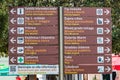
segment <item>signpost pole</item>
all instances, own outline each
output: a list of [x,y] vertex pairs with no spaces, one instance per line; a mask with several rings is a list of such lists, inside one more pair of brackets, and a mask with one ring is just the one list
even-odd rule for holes
[[59,22],[60,30],[60,70],[59,68],[60,72],[59,70],[60,78],[60,80],[64,80],[64,72],[63,68],[64,64],[63,57],[63,19],[62,15],[63,17],[63,12],[62,7],[59,7],[59,16],[60,24]]

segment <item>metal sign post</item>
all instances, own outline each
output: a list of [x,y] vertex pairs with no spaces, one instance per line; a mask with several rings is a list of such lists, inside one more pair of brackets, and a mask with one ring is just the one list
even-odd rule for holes
[[59,70],[60,76],[60,80],[64,80],[64,71],[63,67],[64,63],[63,58],[63,19],[62,15],[63,17],[63,12],[62,7],[59,7],[59,13],[60,19],[59,17],[60,21],[60,25],[59,23],[60,27],[60,70],[59,68],[60,72]]

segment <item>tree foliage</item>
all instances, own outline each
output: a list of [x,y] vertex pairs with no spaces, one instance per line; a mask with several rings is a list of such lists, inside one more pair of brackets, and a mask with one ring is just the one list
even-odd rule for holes
[[53,6],[59,7],[57,6],[73,7],[111,7],[112,11],[112,21],[113,23],[111,27],[112,27],[112,38],[113,46],[112,44],[113,49],[113,53],[119,53],[120,51],[120,24],[120,0],[0,0],[0,55],[3,55],[3,51],[7,56],[8,48],[8,7],[19,6],[35,6],[44,7],[42,6],[46,7]]

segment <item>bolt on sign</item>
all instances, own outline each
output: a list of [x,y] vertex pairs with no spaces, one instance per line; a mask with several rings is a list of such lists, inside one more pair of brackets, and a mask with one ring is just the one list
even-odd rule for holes
[[58,74],[58,63],[59,45],[59,39],[58,41],[59,36],[58,14],[58,8],[54,7],[11,7],[13,8],[9,8],[9,58],[10,70],[10,74]]
[[63,10],[63,17],[64,23],[63,27],[64,31],[64,73],[67,74],[73,74],[92,73],[110,73],[112,72],[111,63],[112,63],[111,58],[112,49],[111,47],[112,43],[111,38],[111,9],[109,8],[91,8],[87,7],[79,8],[70,8],[64,7]]

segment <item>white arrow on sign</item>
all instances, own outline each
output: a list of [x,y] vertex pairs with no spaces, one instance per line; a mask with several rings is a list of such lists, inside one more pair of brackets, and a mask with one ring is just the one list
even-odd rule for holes
[[106,43],[109,43],[110,41],[109,37],[108,39],[107,37],[105,40]]
[[13,17],[10,21],[13,25],[16,21]]
[[108,53],[111,51],[109,47],[106,47],[105,51]]
[[110,32],[110,31],[107,27],[105,30],[106,34],[109,34]]
[[13,56],[10,60],[13,64],[16,60]]
[[108,65],[105,69],[108,73],[111,69]]
[[10,12],[13,14],[17,11],[14,10],[14,7]]
[[10,50],[12,54],[13,53],[17,50],[16,49],[15,50],[13,46]]
[[106,20],[104,22],[107,24],[111,23],[110,22],[110,20],[106,18]]
[[10,32],[14,34],[16,31],[13,27],[10,31],[12,31]]
[[16,41],[13,36],[10,40],[12,44],[13,42],[13,45]]
[[110,57],[108,57],[104,60],[108,62],[107,63],[111,61]]
[[107,15],[111,12],[107,9],[105,9],[104,13]]

